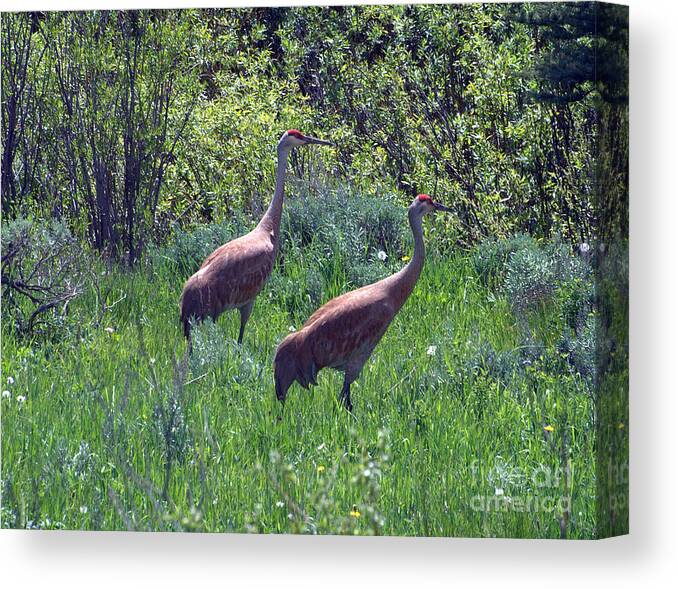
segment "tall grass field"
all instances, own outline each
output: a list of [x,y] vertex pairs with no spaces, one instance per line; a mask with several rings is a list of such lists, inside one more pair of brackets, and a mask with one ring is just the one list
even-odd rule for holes
[[[412,246],[404,208],[384,199],[330,194],[289,198],[285,209],[283,245],[272,276],[257,300],[241,346],[236,343],[239,316],[234,311],[196,328],[193,353],[188,354],[177,314],[182,284],[214,247],[251,227],[251,220],[237,218],[185,232],[177,230],[167,244],[153,246],[135,270],[108,267],[91,253],[83,254],[89,277],[83,292],[67,310],[27,338],[2,308],[2,527],[44,529],[129,530],[566,538],[592,538],[597,536],[595,360],[595,311],[591,262],[557,240],[543,242],[524,236],[486,241],[467,251],[448,245],[440,221],[426,219],[427,262],[415,290],[375,350],[352,390],[354,413],[348,413],[337,400],[342,376],[328,369],[320,373],[317,386],[307,391],[294,384],[283,407],[275,398],[271,365],[278,343],[332,297],[397,271],[406,261]],[[625,418],[615,417],[614,438],[621,446],[628,444]]]

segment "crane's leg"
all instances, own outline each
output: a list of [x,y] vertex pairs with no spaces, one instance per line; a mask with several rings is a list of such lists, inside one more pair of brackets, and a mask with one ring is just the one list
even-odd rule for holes
[[239,308],[240,314],[240,327],[238,339],[238,344],[242,344],[243,337],[246,324],[251,314],[254,304],[254,299],[253,299],[247,303]]
[[183,323],[183,329],[184,333],[187,343],[187,349],[189,354],[191,354],[193,346],[192,345],[193,337],[191,333],[192,322],[192,318],[187,318]]
[[353,380],[347,372],[345,375],[343,386],[339,398],[342,403],[347,410],[352,414],[353,408],[352,403],[350,397],[350,386]]

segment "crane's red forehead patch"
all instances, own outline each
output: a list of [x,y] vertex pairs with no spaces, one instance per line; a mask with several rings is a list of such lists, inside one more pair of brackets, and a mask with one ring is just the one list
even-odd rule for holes
[[295,129],[291,129],[287,131],[287,133],[288,135],[293,136],[297,138],[301,139],[304,137],[302,133],[299,131]]
[[429,195],[425,194],[419,194],[416,198],[420,201],[425,201],[432,202],[432,198]]

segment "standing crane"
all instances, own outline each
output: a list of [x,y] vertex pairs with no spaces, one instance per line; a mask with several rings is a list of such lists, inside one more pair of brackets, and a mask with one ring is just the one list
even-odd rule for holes
[[305,135],[292,128],[282,135],[277,148],[278,155],[275,190],[272,201],[258,225],[250,233],[222,245],[208,256],[198,271],[185,282],[180,301],[180,316],[185,337],[190,341],[191,321],[201,321],[209,317],[215,320],[225,310],[237,308],[240,313],[240,325],[238,344],[242,343],[245,326],[252,311],[255,299],[271,273],[277,252],[284,193],[284,184],[288,159],[292,149],[305,145],[333,145],[329,142]]
[[317,384],[316,377],[320,369],[330,367],[344,373],[344,380],[339,399],[351,413],[350,384],[357,379],[366,361],[413,290],[423,267],[425,255],[422,227],[423,216],[434,211],[452,211],[425,194],[419,194],[408,208],[408,216],[414,239],[414,253],[409,263],[397,273],[377,282],[334,298],[317,310],[300,330],[289,335],[278,346],[274,362],[274,375],[277,400],[284,402],[289,388],[295,380],[304,388]]

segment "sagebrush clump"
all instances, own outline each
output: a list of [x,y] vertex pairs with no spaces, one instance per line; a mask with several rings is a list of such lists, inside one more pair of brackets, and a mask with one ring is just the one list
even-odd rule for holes
[[30,335],[37,331],[45,335],[55,336],[66,323],[68,307],[72,300],[84,293],[87,279],[92,287],[97,288],[97,277],[91,271],[85,251],[66,225],[56,219],[43,224],[26,218],[18,218],[2,224],[2,277],[3,311],[21,334]]

